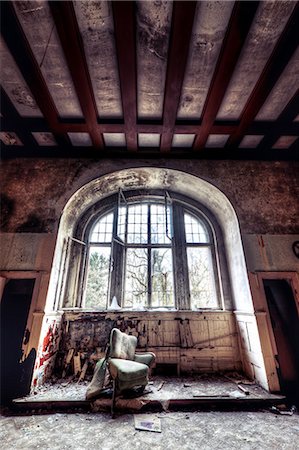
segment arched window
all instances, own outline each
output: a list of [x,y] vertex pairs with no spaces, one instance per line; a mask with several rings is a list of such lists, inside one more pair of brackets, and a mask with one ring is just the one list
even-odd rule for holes
[[149,196],[127,199],[120,195],[116,204],[96,218],[89,228],[83,301],[82,306],[89,309],[107,309],[115,296],[120,307],[128,309],[148,309],[152,308],[181,309],[220,309],[222,305],[214,231],[208,219],[197,209],[179,200],[171,198],[166,192],[165,197]]

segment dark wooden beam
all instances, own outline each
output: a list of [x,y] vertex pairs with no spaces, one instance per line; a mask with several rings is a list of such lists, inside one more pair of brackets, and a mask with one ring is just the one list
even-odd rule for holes
[[200,150],[205,146],[207,139],[210,133],[228,86],[236,66],[239,57],[245,42],[258,7],[258,2],[243,1],[241,2],[236,2],[233,9],[226,33],[220,53],[211,83],[204,106],[202,116],[202,124],[199,133],[194,142],[194,150]]
[[62,133],[59,128],[59,115],[40,69],[21,26],[16,15],[12,2],[5,1],[1,3],[1,32],[8,48],[13,56],[27,84],[33,95],[38,106],[45,118],[54,135],[57,142],[63,145],[68,145],[69,141],[68,137]]
[[[17,134],[19,130],[28,132],[49,132],[50,130],[47,123],[44,118],[23,117],[6,114],[1,120],[1,127],[3,131],[15,131]],[[292,122],[288,122],[280,119],[276,121],[257,121],[252,123],[247,130],[247,134],[271,136],[274,133],[281,135],[298,135],[298,123]],[[64,119],[56,126],[61,134],[66,134],[70,132],[90,132],[86,123],[81,123],[81,120],[68,119]],[[233,134],[238,126],[239,121],[216,121],[211,128],[211,134]],[[180,121],[175,124],[174,129],[174,133],[183,134],[196,134],[200,128],[200,121]],[[146,120],[144,123],[137,123],[136,128],[136,133],[157,133],[162,134],[164,125],[155,123]],[[126,131],[125,124],[121,122],[109,122],[105,121],[98,126],[101,133],[123,133]]]
[[[298,161],[299,161],[299,138],[297,138],[291,146],[287,149],[285,149],[290,153],[292,152],[294,155],[294,159]],[[281,150],[284,151],[286,151],[285,150]],[[273,148],[272,151],[274,150]]]
[[297,3],[273,51],[242,112],[240,119],[240,123],[234,134],[229,139],[226,145],[227,148],[234,146],[237,147],[240,143],[249,126],[254,119],[270,93],[298,46],[299,40],[298,26],[299,22],[299,3]]
[[99,131],[99,127],[97,121],[97,110],[88,68],[82,39],[76,17],[72,1],[50,1],[49,4],[67,62],[81,107],[94,148],[103,148],[104,146],[102,135]]
[[260,149],[267,149],[267,148],[271,149],[279,137],[283,135],[293,135],[293,134],[288,132],[287,128],[286,126],[284,130],[284,124],[291,123],[296,131],[294,135],[299,134],[299,123],[292,123],[299,112],[299,88],[296,93],[284,109],[275,122],[275,126],[272,132],[265,136],[260,143],[258,147]]
[[[298,135],[298,124],[294,122],[287,123],[279,121],[261,121],[263,122],[256,121],[251,124],[246,131],[246,134],[257,135],[272,135],[273,133],[277,133],[280,135]],[[236,125],[235,130],[238,129]]]
[[134,2],[120,1],[112,1],[116,48],[118,63],[122,101],[127,147],[129,151],[137,151],[138,146],[136,126],[137,120],[137,85],[136,62],[136,40],[135,7]]
[[[275,161],[298,161],[298,140],[288,149],[279,150],[279,149],[266,150],[262,152],[255,149],[232,149],[214,148],[204,149],[200,152],[195,152],[189,148],[182,148],[162,154],[164,159],[187,160],[236,160]],[[138,152],[129,152],[122,148],[107,148],[97,154],[97,159],[109,158],[118,160],[123,159],[152,159],[155,163],[162,155],[159,149],[144,149]],[[65,147],[43,147],[42,152],[37,156],[40,158],[95,158],[94,147]],[[30,147],[21,146],[7,146],[3,145],[1,152],[1,159],[28,158],[36,158],[38,153]]]
[[189,50],[190,39],[192,35],[192,30],[197,1],[175,1],[173,5],[171,32],[170,34],[168,58],[164,96],[163,115],[163,129],[161,139],[161,152],[169,152],[171,148],[175,125],[177,114],[187,61]]

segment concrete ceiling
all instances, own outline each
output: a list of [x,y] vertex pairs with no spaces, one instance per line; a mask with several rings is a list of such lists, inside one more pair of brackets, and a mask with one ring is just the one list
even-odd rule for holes
[[294,159],[298,157],[299,89],[299,55],[298,44],[299,4],[293,1],[214,1],[125,1],[15,1],[1,2],[1,139],[3,157],[108,157],[169,157],[239,159]]

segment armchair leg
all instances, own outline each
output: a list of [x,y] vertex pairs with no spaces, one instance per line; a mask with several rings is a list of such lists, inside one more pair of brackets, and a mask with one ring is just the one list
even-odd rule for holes
[[116,392],[116,382],[113,378],[112,382],[113,388],[112,399],[111,408],[111,412],[112,418],[115,418],[115,408]]

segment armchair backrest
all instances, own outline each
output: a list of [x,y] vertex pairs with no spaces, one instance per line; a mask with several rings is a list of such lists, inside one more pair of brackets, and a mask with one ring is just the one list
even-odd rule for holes
[[110,336],[110,345],[109,358],[117,358],[121,359],[134,360],[136,345],[137,347],[137,338],[134,336],[126,334],[115,328],[112,328]]

